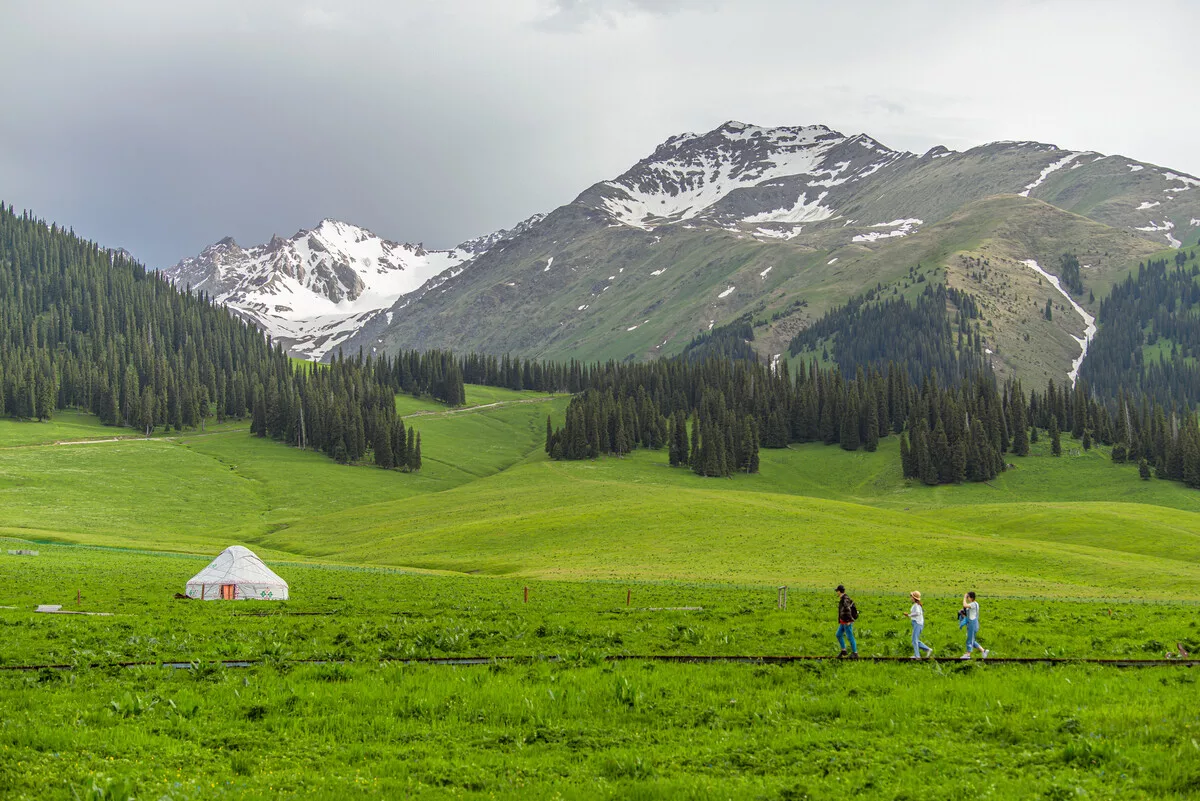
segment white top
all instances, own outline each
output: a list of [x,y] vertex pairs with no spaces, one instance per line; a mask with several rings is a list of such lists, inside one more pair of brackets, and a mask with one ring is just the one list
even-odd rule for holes
[[[203,570],[187,582],[185,593],[190,597],[204,600],[239,599],[288,600],[288,587],[286,582],[266,566],[253,552],[242,546],[231,546],[221,553]],[[221,588],[227,585],[232,586],[232,596],[226,596]]]
[[979,605],[975,600],[966,605],[965,609],[967,610],[967,618],[972,621],[977,621],[979,617]]
[[924,624],[924,616],[923,607],[919,604],[914,602],[908,615],[916,624],[923,626]]

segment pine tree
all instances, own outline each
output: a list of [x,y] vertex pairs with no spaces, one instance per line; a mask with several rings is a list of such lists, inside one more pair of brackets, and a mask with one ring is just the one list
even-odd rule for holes
[[551,452],[553,444],[553,435],[554,433],[552,425],[551,416],[547,414],[546,423],[545,451],[548,455]]
[[880,434],[879,433],[879,421],[877,404],[868,399],[866,406],[866,411],[865,438],[864,445],[866,452],[875,452],[878,447]]
[[382,469],[392,469],[395,465],[391,441],[391,428],[381,414],[376,421],[372,445],[374,453],[375,464]]
[[688,459],[688,463],[698,473],[702,472],[703,466],[701,462],[701,437],[699,417],[693,413],[691,424],[691,445]]
[[936,478],[935,483],[951,483],[953,479],[953,469],[951,448],[945,428],[940,418],[935,425],[930,442],[930,453]]
[[1053,456],[1061,456],[1062,452],[1061,436],[1057,417],[1052,417],[1050,426],[1051,452]]
[[1142,480],[1149,480],[1151,477],[1151,470],[1148,461],[1144,458],[1139,460],[1138,467],[1139,475]]
[[859,433],[859,421],[857,392],[850,392],[843,410],[841,426],[840,443],[842,448],[849,451],[857,450],[860,446]]
[[1028,456],[1030,448],[1030,444],[1024,400],[1021,394],[1020,385],[1016,383],[1015,388],[1016,394],[1012,403],[1012,415],[1011,424],[1013,432],[1012,451],[1017,456]]
[[900,453],[903,477],[906,479],[910,479],[914,477],[916,472],[912,457],[907,434],[902,434],[900,438]]

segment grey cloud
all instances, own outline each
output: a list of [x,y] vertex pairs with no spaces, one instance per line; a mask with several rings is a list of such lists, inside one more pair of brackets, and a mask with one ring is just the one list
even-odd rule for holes
[[[0,71],[14,77],[0,85],[0,197],[112,246],[124,246],[153,266],[168,265],[229,233],[246,244],[313,225],[324,216],[342,217],[390,238],[446,247],[569,201],[590,184],[617,175],[673,133],[708,130],[729,118],[770,125],[819,123],[918,152],[940,143],[960,148],[994,139],[1039,139],[1074,148],[1118,152],[1194,174],[1200,169],[1193,142],[1200,112],[1189,102],[1195,69],[1186,47],[1159,48],[1153,58],[1096,58],[1137,48],[1128,14],[1120,3],[1094,0],[1083,15],[1077,2],[1005,2],[1003,8],[938,0],[830,4],[813,0],[740,0],[736,3],[635,0],[394,0],[329,0],[181,3],[135,0],[54,3],[10,0],[0,29]],[[1200,11],[1190,4],[1145,0],[1137,13],[1178,31],[1198,28]]]
[[597,22],[608,25],[615,25],[623,17],[639,14],[666,16],[688,10],[714,10],[717,6],[716,1],[690,0],[553,0],[551,11],[535,23],[536,27],[550,31],[577,31],[590,23]]

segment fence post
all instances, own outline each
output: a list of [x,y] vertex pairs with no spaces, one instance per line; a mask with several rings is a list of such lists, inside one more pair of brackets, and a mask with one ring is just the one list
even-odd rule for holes
[[528,604],[529,593],[529,589],[526,585],[526,587],[524,587],[524,603]]
[[781,610],[786,610],[787,604],[787,586],[781,586],[777,588],[777,608]]
[[626,603],[627,607],[629,607],[631,602],[631,589],[627,589],[627,599]]
[[81,606],[81,592],[78,588],[77,591],[77,595],[76,602],[77,606]]

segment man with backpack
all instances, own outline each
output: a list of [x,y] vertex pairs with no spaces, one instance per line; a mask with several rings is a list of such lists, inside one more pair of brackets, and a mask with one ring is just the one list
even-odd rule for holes
[[843,658],[847,656],[847,640],[848,640],[851,652],[851,658],[858,658],[857,646],[853,631],[853,625],[858,617],[858,610],[853,600],[846,594],[845,587],[839,583],[836,589],[838,596],[838,622],[837,639],[841,648],[838,658]]

